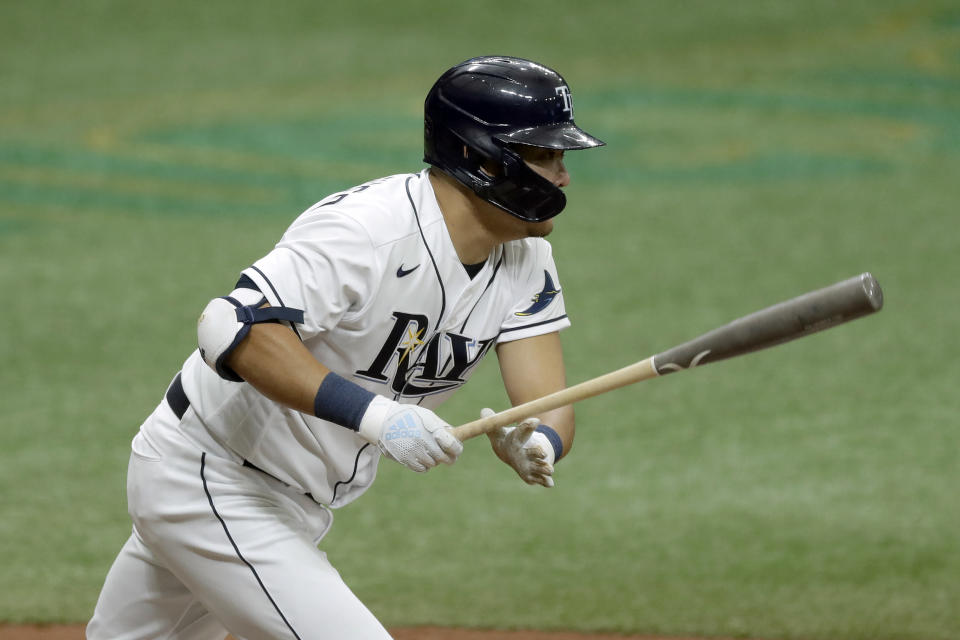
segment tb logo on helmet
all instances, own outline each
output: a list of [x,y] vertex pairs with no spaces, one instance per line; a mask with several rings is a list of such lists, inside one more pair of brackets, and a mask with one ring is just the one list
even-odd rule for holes
[[563,109],[564,112],[569,112],[572,119],[573,115],[572,95],[566,84],[555,88],[555,93],[562,98],[564,106]]

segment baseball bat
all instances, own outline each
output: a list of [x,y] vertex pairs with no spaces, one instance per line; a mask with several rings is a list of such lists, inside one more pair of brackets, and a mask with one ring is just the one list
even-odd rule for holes
[[780,303],[740,318],[691,340],[628,366],[480,419],[453,428],[452,433],[461,441],[554,409],[584,400],[630,384],[764,349],[815,333],[879,311],[883,304],[883,293],[877,280],[868,272]]

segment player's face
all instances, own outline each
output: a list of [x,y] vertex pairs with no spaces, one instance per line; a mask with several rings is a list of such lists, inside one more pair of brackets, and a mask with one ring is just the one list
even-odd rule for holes
[[564,188],[570,184],[570,177],[563,162],[564,154],[563,150],[541,148],[526,146],[518,146],[517,151],[529,167],[541,176],[559,188]]
[[[563,161],[565,151],[522,145],[514,145],[513,148],[533,171],[559,188],[563,188],[570,184],[570,178]],[[528,237],[544,237],[552,232],[554,224],[553,219],[537,222],[526,221],[511,215],[492,205],[484,203],[492,212],[499,225],[504,227],[503,232],[503,237],[517,238]],[[482,169],[491,175],[497,175],[499,169],[492,163]]]
[[[563,162],[564,154],[563,150],[550,149],[527,146],[518,146],[517,151],[529,167],[538,174],[559,188],[564,188],[570,184],[570,177]],[[553,229],[554,224],[553,219],[540,222],[530,222],[524,223],[529,237],[546,237]]]

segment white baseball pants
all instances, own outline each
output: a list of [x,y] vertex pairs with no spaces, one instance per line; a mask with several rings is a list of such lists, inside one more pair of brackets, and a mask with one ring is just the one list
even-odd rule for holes
[[[246,467],[221,450],[216,454],[189,441],[180,430],[180,421],[166,402],[162,402],[141,428],[133,443],[127,478],[128,505],[134,530],[109,571],[86,635],[91,640],[221,640],[229,633],[243,639],[389,640],[389,634],[347,586],[317,545],[332,523],[331,511],[263,473]],[[198,420],[193,410],[187,410],[183,421]]]

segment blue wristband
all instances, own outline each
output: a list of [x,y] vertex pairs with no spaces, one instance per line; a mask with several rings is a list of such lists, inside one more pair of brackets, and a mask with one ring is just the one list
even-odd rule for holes
[[549,426],[544,424],[539,424],[535,431],[542,433],[546,436],[553,448],[555,454],[554,461],[558,461],[563,456],[563,445],[562,440],[555,430]]
[[314,400],[314,416],[357,431],[363,416],[370,403],[374,399],[375,394],[333,372],[329,372],[325,377],[318,390]]

